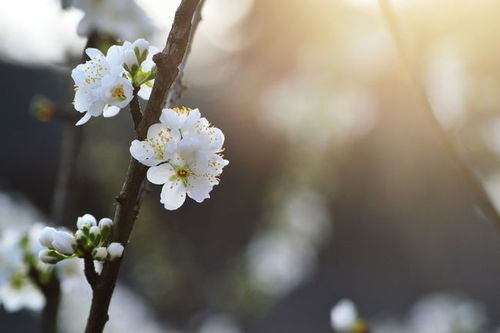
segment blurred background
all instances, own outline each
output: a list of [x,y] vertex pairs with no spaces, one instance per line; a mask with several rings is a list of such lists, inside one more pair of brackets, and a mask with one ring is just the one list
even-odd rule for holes
[[[154,187],[143,204],[120,275],[120,292],[112,300],[119,313],[110,322],[141,313],[151,332],[252,333],[331,332],[329,311],[340,298],[352,298],[376,332],[492,332],[500,323],[500,232],[481,212],[472,191],[438,139],[395,48],[376,0],[206,0],[185,75],[187,90],[178,105],[200,108],[203,115],[226,133],[225,156],[230,162],[209,200],[200,205],[188,200],[180,210],[168,213],[159,202],[159,187]],[[29,112],[33,97],[42,94],[65,108],[71,100],[73,86],[68,73],[81,56],[86,41],[75,33],[82,13],[76,9],[62,10],[56,0],[5,1],[0,4],[0,107],[2,118],[0,125],[0,227],[28,220],[50,222],[59,162],[67,127],[61,120],[40,121]],[[491,0],[392,0],[409,50],[437,117],[464,158],[480,177],[494,202],[500,205],[500,2]],[[88,212],[100,217],[114,215],[114,197],[119,193],[126,171],[133,132],[128,112],[111,119],[95,118],[77,130],[80,136],[71,206],[63,223],[72,228],[78,216]],[[152,42],[162,48],[179,1],[139,0],[140,4],[158,28]],[[0,310],[1,332],[33,331],[38,315],[25,311],[12,314]],[[67,306],[79,310],[62,318],[64,332],[79,332],[87,315],[89,296]],[[472,323],[469,331],[438,330],[433,323],[458,313]],[[129,325],[114,330],[132,333]]]

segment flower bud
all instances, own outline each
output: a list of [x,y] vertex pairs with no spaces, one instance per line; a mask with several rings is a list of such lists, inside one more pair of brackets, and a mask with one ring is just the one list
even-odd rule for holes
[[66,232],[62,231],[57,231],[54,235],[54,239],[52,243],[53,248],[59,252],[66,255],[70,255],[74,253],[73,245],[74,246],[75,245],[75,241],[74,237],[70,234]]
[[133,49],[138,48],[138,49],[141,54],[146,50],[147,50],[150,44],[149,42],[144,39],[138,39],[132,43],[132,45]]
[[124,249],[123,245],[117,242],[114,242],[109,245],[107,250],[109,254],[110,258],[110,260],[113,260],[122,256]]
[[96,260],[103,261],[107,258],[108,254],[108,252],[106,248],[104,247],[97,247],[99,248],[95,248],[92,253],[94,259]]
[[94,236],[95,237],[99,236],[100,234],[100,228],[97,226],[92,226],[90,229],[90,234]]
[[138,62],[137,57],[134,51],[130,50],[126,50],[124,53],[123,57],[123,61],[125,65],[127,65],[128,68],[133,71],[133,66],[138,66]]
[[83,231],[81,230],[77,230],[75,234],[75,238],[77,242],[79,242],[83,241],[86,237]]
[[54,264],[58,262],[62,259],[55,251],[47,249],[44,249],[40,251],[38,255],[40,261],[47,264]]
[[100,220],[98,225],[99,225],[100,230],[102,239],[105,240],[106,240],[111,233],[111,231],[113,223],[111,219],[107,218],[104,218]]
[[57,231],[57,230],[51,227],[45,227],[40,234],[39,239],[40,244],[45,247],[49,248],[52,247],[52,243],[54,239],[54,236]]
[[86,214],[77,218],[77,227],[78,229],[89,228],[96,225],[97,224],[96,221],[95,217],[90,214]]
[[113,224],[112,220],[109,218],[102,218],[99,222],[99,224],[98,225],[101,230],[103,230],[107,228],[111,229]]

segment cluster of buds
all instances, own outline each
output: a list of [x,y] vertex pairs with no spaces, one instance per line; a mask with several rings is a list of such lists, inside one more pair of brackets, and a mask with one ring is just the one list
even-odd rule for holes
[[51,227],[45,227],[40,235],[39,240],[40,244],[45,247],[39,253],[39,259],[43,262],[49,264],[54,264],[62,260],[76,257],[83,258],[91,258],[98,261],[111,261],[117,258],[121,257],[124,249],[123,245],[115,242],[109,244],[108,239],[111,233],[113,224],[112,220],[108,218],[103,218],[97,223],[96,218],[88,213],[78,218],[77,225],[78,229],[74,235],[66,231],[61,230],[57,230]]
[[151,46],[149,42],[143,39],[139,39],[132,43],[125,41],[122,47],[123,57],[123,67],[127,72],[131,79],[133,86],[137,88],[145,84],[150,87],[152,87],[152,80],[154,80],[156,73],[156,67],[152,59],[153,55],[160,51],[154,46]]

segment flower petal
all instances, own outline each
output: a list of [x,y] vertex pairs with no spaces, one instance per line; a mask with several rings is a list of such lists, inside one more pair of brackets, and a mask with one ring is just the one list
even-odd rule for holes
[[74,125],[79,126],[80,126],[86,123],[91,117],[91,116],[88,112]]
[[147,174],[147,178],[151,183],[159,185],[167,183],[172,175],[175,175],[175,170],[168,163],[152,167],[148,169]]
[[91,58],[97,58],[95,57],[103,56],[102,52],[98,49],[94,48],[87,48],[85,51],[86,54]]
[[159,162],[154,159],[154,153],[148,142],[140,141],[135,139],[131,144],[129,150],[133,158],[134,158],[141,163],[147,166],[154,166]]
[[210,198],[209,194],[213,187],[208,178],[204,177],[193,176],[189,178],[189,184],[187,190],[188,196],[197,202],[200,203],[206,199]]
[[116,116],[120,111],[121,109],[117,106],[111,105],[107,105],[104,107],[103,116],[107,118]]
[[160,202],[164,204],[165,209],[170,210],[175,210],[182,206],[185,200],[186,196],[186,190],[183,184],[179,179],[175,181],[169,181],[163,186],[160,197]]

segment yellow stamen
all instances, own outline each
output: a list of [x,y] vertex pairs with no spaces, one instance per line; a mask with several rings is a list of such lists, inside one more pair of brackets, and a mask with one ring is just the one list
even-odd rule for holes
[[112,94],[112,97],[118,99],[122,101],[126,99],[126,98],[124,90],[123,85],[121,85],[113,89],[111,96]]
[[188,113],[192,110],[190,108],[184,107],[175,107],[173,108],[172,109],[172,110],[179,114],[190,114]]

